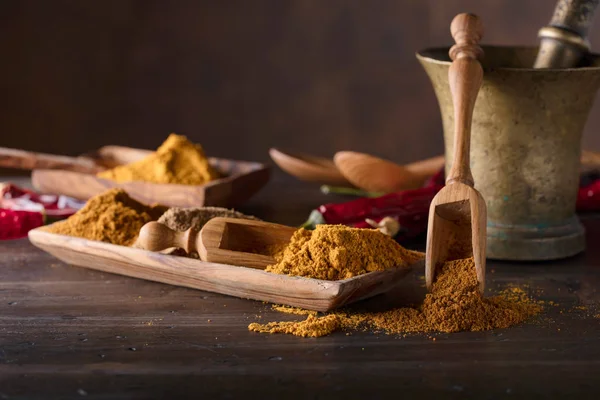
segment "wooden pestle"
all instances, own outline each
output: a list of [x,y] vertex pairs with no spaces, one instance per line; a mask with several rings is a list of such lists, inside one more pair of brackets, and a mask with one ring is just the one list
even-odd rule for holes
[[263,269],[267,266],[275,263],[273,256],[268,252],[269,248],[282,247],[289,242],[296,228],[260,221],[218,217],[208,221],[200,231],[191,228],[184,232],[175,231],[163,224],[156,222],[150,222],[144,225],[140,231],[135,247],[153,251],[160,251],[174,247],[183,248],[187,253],[197,252],[203,261],[242,266]]
[[459,14],[452,21],[451,32],[456,43],[450,50],[450,56],[453,61],[449,69],[449,82],[454,105],[454,160],[446,181],[446,185],[434,198],[430,207],[428,226],[426,254],[426,285],[431,290],[435,277],[436,269],[447,261],[464,258],[473,257],[480,291],[483,293],[485,282],[486,222],[486,204],[480,193],[473,188],[474,182],[470,169],[470,145],[471,123],[475,103],[483,78],[483,70],[477,59],[483,52],[478,43],[483,34],[483,27],[478,17],[471,14]]
[[540,41],[540,47],[533,68],[575,68],[590,50],[590,44],[588,38],[588,34],[591,27],[595,12],[600,1],[596,0],[558,0],[553,15],[549,24],[541,29],[538,34]]

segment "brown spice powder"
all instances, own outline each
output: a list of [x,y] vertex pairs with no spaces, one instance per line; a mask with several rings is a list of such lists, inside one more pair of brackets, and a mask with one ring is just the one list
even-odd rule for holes
[[474,262],[472,258],[447,262],[440,270],[431,292],[427,294],[423,304],[417,308],[399,308],[380,312],[370,313],[333,312],[322,316],[310,315],[310,323],[298,322],[273,322],[265,325],[251,324],[250,330],[261,332],[278,333],[286,333],[302,336],[316,337],[326,335],[340,329],[355,329],[364,328],[382,331],[391,334],[425,332],[443,332],[478,331],[508,327],[522,322],[541,311],[542,307],[527,297],[526,293],[518,288],[510,288],[491,298],[484,298],[478,291]]
[[163,224],[176,231],[185,231],[192,228],[198,231],[211,219],[216,217],[237,218],[243,219],[258,220],[258,218],[225,208],[219,207],[199,207],[185,208],[173,207],[168,210],[159,218],[158,222]]
[[123,189],[112,189],[90,199],[83,208],[65,220],[53,224],[46,228],[51,233],[73,236],[93,240],[106,242],[119,245],[130,246],[136,241],[140,228],[146,223],[158,219],[167,208],[160,206],[147,206],[133,199]]
[[325,280],[341,280],[374,271],[381,271],[397,267],[403,267],[411,264],[422,258],[424,254],[405,249],[390,237],[374,229],[364,229],[352,228],[340,225],[318,225],[314,231],[300,229],[295,232],[289,244],[282,253],[276,256],[277,263],[266,268],[267,272],[292,275]]

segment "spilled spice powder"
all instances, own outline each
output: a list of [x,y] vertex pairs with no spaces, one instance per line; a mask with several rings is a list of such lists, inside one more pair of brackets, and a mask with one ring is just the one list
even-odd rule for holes
[[90,199],[83,208],[65,220],[53,224],[45,228],[52,233],[59,234],[106,242],[119,245],[130,246],[135,242],[142,226],[146,223],[157,219],[166,211],[166,207],[160,206],[147,206],[131,198],[124,190],[116,188],[107,191]]
[[315,315],[315,316],[319,313],[316,311],[310,310],[294,307],[283,305],[273,305],[272,308],[273,310],[278,311],[283,313],[299,315]]
[[304,337],[318,337],[327,335],[339,329],[340,325],[339,317],[337,315],[333,314],[320,317],[310,314],[304,321],[296,322],[273,322],[265,324],[251,323],[248,328],[252,331],[266,333],[284,333]]
[[319,225],[312,231],[301,229],[295,232],[289,244],[282,253],[275,255],[277,263],[266,268],[267,272],[292,275],[325,280],[342,280],[370,272],[387,270],[391,268],[407,266],[423,258],[423,253],[412,251],[405,249],[390,237],[375,229],[361,229],[338,225],[324,225]]
[[219,174],[210,164],[201,146],[191,142],[184,136],[171,134],[155,152],[142,159],[129,164],[123,165],[98,173],[98,177],[120,182],[142,181],[163,184],[201,185],[218,178]]
[[326,335],[340,329],[358,329],[362,328],[383,331],[390,334],[426,332],[443,332],[478,331],[509,327],[522,322],[541,311],[542,307],[528,297],[523,290],[515,287],[504,290],[497,296],[485,298],[479,293],[473,258],[445,262],[438,273],[431,292],[427,294],[423,304],[417,308],[398,308],[381,312],[357,313],[337,311],[320,316],[309,315],[311,321],[289,322],[273,322],[266,324],[250,324],[249,330],[260,332],[292,334],[305,337],[316,337]]

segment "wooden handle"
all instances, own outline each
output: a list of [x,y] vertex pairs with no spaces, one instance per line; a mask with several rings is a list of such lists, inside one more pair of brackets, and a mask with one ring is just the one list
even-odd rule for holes
[[70,157],[64,156],[41,153],[32,152],[21,150],[0,147],[0,166],[5,167],[31,170],[36,169],[60,169],[84,173],[89,173],[93,174],[99,172],[102,168],[97,165],[93,160],[85,158]]
[[163,224],[154,221],[146,224],[140,230],[135,246],[146,250],[158,252],[169,248],[176,247],[184,249],[188,253],[198,251],[198,247],[197,240],[199,232],[191,228],[184,232],[175,231]]
[[456,43],[448,52],[453,61],[448,73],[454,108],[454,127],[455,131],[454,144],[454,157],[453,164],[446,180],[446,185],[455,182],[460,182],[473,187],[474,183],[470,168],[470,146],[471,124],[474,107],[478,92],[481,86],[483,77],[483,70],[477,58],[483,56],[483,51],[478,44],[483,35],[483,27],[479,18],[472,14],[458,14],[451,23],[451,33]]

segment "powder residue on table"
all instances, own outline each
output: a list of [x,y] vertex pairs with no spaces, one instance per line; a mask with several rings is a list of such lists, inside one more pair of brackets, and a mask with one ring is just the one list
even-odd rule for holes
[[473,258],[450,261],[443,265],[433,285],[431,293],[427,294],[421,306],[414,308],[398,308],[379,312],[357,313],[339,311],[321,315],[310,315],[305,321],[295,322],[273,322],[265,324],[250,324],[249,330],[258,332],[279,333],[287,333],[305,337],[316,337],[326,335],[340,329],[370,329],[390,334],[428,332],[441,332],[478,331],[509,327],[524,321],[540,312],[542,307],[528,297],[522,289],[512,287],[503,291],[497,296],[486,298],[479,293]]
[[147,206],[133,199],[123,189],[112,189],[90,199],[83,208],[65,220],[53,224],[45,228],[52,233],[66,235],[127,246],[133,245],[142,226],[146,223],[158,219],[167,209],[162,206]]
[[405,267],[423,258],[423,254],[405,249],[390,237],[374,229],[361,229],[338,225],[318,225],[314,231],[300,229],[295,232],[289,244],[282,253],[275,256],[277,263],[266,268],[268,272],[328,280],[341,280],[374,271],[381,271],[397,267]]
[[184,136],[171,134],[166,140],[156,151],[144,158],[135,162],[117,167],[98,173],[98,177],[120,182],[142,181],[163,184],[201,185],[218,178],[219,174],[210,164],[201,146],[191,142]]
[[315,317],[318,313],[317,311],[304,309],[296,307],[294,307],[283,305],[274,305],[273,304],[272,309],[276,311],[289,314],[302,315],[315,315]]
[[327,335],[339,329],[340,325],[339,316],[332,314],[319,317],[311,314],[304,320],[299,322],[272,322],[265,324],[251,323],[249,326],[249,330],[258,332],[269,333],[282,333],[291,334],[304,337],[317,337]]

